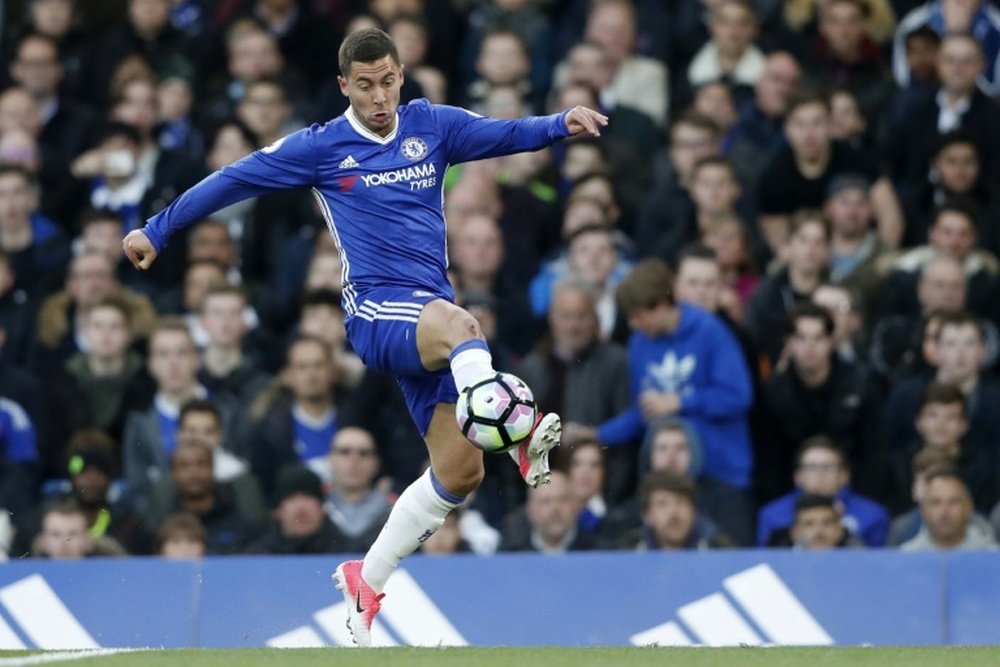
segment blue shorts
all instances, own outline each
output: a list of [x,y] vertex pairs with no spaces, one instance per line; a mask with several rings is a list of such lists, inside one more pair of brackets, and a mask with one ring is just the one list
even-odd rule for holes
[[367,290],[356,297],[357,311],[344,321],[349,341],[367,367],[395,376],[401,389],[409,411],[421,434],[425,435],[437,404],[455,404],[458,394],[450,368],[430,372],[421,363],[416,339],[417,319],[426,303],[446,296],[409,288],[388,287]]

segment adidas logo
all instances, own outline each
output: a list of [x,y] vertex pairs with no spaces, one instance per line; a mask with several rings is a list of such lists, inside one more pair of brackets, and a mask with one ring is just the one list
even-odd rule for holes
[[0,588],[0,603],[6,615],[0,615],[0,649],[6,650],[41,649],[99,649],[99,645],[66,606],[41,575],[36,574]]
[[767,564],[762,564],[727,577],[722,583],[728,597],[720,591],[681,606],[676,612],[681,622],[669,621],[631,636],[630,643],[636,646],[690,646],[698,644],[713,646],[762,645],[768,643],[783,645],[833,645],[834,640],[802,604],[787,586]]
[[341,161],[338,168],[343,169],[356,168],[360,166],[358,162],[349,154],[348,157]]
[[[388,581],[385,592],[391,604],[384,606],[372,625],[371,632],[373,646],[467,646],[468,642],[455,628],[406,570],[397,570]],[[334,645],[353,647],[354,643],[345,623],[347,612],[345,603],[341,602],[315,611],[312,622],[266,640],[266,646],[280,648],[316,648]]]

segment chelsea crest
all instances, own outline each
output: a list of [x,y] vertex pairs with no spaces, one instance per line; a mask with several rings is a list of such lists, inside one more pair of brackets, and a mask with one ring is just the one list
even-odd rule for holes
[[401,145],[401,153],[407,158],[414,161],[422,159],[428,153],[428,148],[426,143],[422,138],[410,136],[404,139]]

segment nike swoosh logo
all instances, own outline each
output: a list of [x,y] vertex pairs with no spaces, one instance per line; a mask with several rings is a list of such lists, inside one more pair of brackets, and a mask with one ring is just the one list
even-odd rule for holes
[[365,611],[362,607],[360,603],[360,591],[358,591],[356,598],[356,609],[358,613],[362,613]]

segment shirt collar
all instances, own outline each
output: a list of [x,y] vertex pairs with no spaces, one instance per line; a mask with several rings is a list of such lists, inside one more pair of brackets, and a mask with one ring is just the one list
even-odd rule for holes
[[380,144],[387,144],[393,141],[397,134],[399,126],[399,116],[398,111],[395,116],[394,128],[387,136],[383,137],[373,132],[363,125],[350,105],[345,113],[345,115],[348,121],[354,130],[363,137]]

